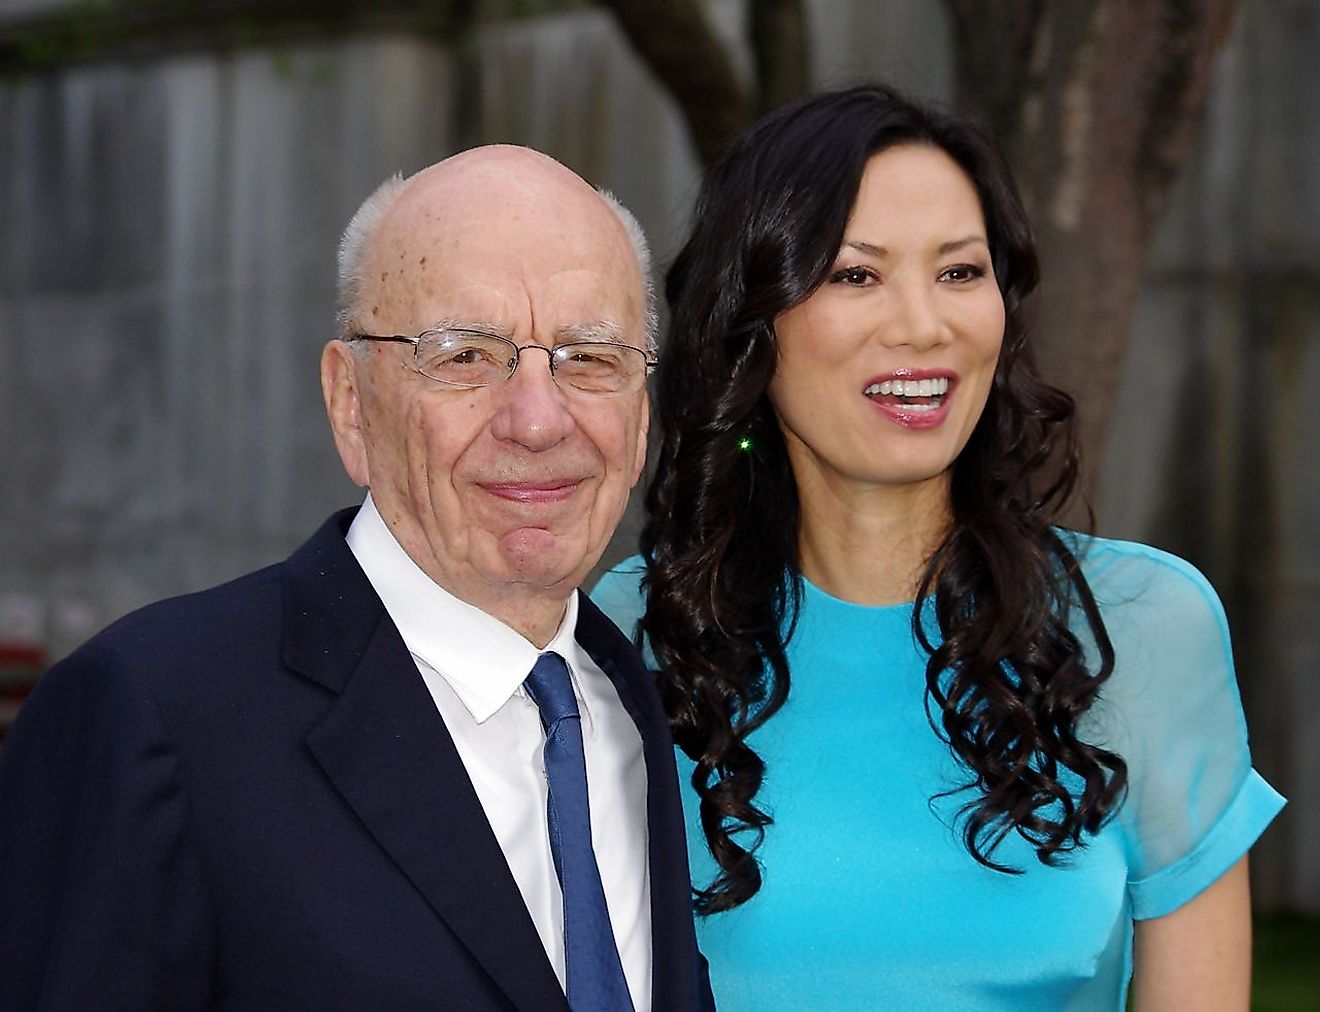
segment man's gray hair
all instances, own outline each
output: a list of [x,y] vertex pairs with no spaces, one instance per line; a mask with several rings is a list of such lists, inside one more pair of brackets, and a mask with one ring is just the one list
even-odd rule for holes
[[[363,258],[372,238],[389,208],[406,185],[406,179],[396,172],[381,184],[362,204],[351,218],[340,240],[337,258],[337,335],[342,341],[356,334],[360,325],[357,318],[362,292],[366,286],[363,274]],[[641,274],[645,300],[644,315],[647,351],[653,355],[657,350],[658,318],[650,249],[643,230],[635,216],[609,191],[598,188],[597,192],[618,218],[627,235]]]
[[407,183],[401,173],[395,173],[378,186],[359,207],[350,220],[340,239],[337,256],[337,294],[336,303],[337,335],[342,341],[357,333],[358,323],[356,317],[362,292],[365,286],[362,267],[365,253],[371,239],[388,209]]
[[658,346],[658,314],[650,248],[643,229],[636,217],[617,198],[612,192],[603,188],[597,188],[597,192],[614,212],[624,227],[641,274],[645,303],[644,313],[647,351],[654,356]]

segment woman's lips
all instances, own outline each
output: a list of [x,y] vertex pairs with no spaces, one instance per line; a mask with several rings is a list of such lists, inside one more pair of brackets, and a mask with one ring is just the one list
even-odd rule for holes
[[554,504],[566,501],[574,494],[581,485],[582,479],[554,479],[537,481],[480,483],[483,490],[497,497],[511,502],[531,505],[538,504]]
[[948,407],[956,382],[956,376],[951,372],[943,370],[916,370],[903,369],[871,379],[863,388],[862,393],[886,418],[907,429],[928,429],[938,427],[948,415]]
[[948,414],[948,401],[936,407],[918,408],[911,406],[899,406],[873,402],[878,410],[891,421],[905,428],[916,430],[932,429],[942,424]]

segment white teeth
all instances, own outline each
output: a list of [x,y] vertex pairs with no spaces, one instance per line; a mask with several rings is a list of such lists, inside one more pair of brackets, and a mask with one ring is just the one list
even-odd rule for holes
[[946,394],[949,388],[949,381],[946,376],[932,379],[914,380],[893,379],[870,384],[863,391],[865,396],[890,395],[910,398],[923,397],[940,397]]

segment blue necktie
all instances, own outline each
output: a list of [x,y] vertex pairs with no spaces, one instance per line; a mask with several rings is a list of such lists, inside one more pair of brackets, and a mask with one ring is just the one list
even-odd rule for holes
[[609,919],[605,896],[592,844],[586,772],[580,716],[566,663],[557,653],[542,653],[524,684],[538,708],[546,735],[544,762],[548,784],[548,823],[552,856],[563,894],[564,930],[568,1003],[573,1012],[630,1012],[633,1008]]

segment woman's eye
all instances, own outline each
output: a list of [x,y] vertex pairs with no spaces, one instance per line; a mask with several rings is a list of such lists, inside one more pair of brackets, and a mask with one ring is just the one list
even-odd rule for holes
[[833,273],[830,279],[831,283],[858,286],[867,285],[877,280],[873,272],[867,267],[854,266],[841,269]]
[[946,268],[940,275],[940,279],[955,282],[965,282],[974,280],[985,276],[986,270],[978,265],[962,264]]

